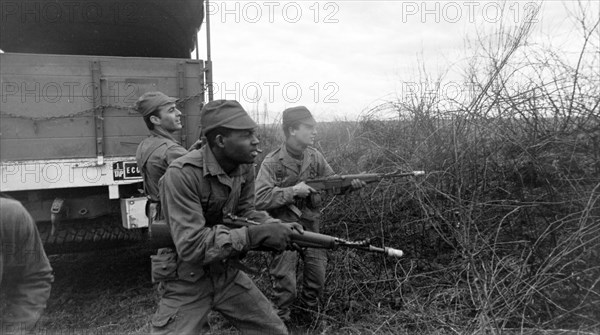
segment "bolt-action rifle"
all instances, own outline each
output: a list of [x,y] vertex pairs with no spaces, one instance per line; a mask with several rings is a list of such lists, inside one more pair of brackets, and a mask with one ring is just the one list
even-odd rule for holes
[[[335,250],[339,247],[344,247],[357,249],[379,253],[394,257],[402,257],[404,251],[388,247],[378,247],[371,245],[369,239],[358,241],[349,241],[337,237],[306,231],[302,234],[296,232],[292,235],[291,242],[301,248],[314,248]],[[150,242],[153,248],[174,247],[169,228],[164,220],[160,220],[152,223],[150,229],[151,233]],[[228,214],[223,220],[223,224],[231,228],[239,228],[245,226],[258,225],[259,223],[250,219],[236,216],[232,214]]]
[[384,179],[389,179],[424,175],[424,171],[401,172],[399,169],[394,172],[388,173],[354,174],[348,175],[337,175],[323,178],[309,179],[305,181],[305,184],[313,188],[317,192],[312,192],[306,199],[300,199],[295,203],[286,205],[290,211],[294,213],[299,219],[302,215],[301,206],[306,206],[314,209],[322,207],[322,201],[321,192],[331,191],[334,194],[342,194],[349,190],[352,184],[352,181],[356,179],[360,180],[367,184],[378,182]]
[[378,182],[384,179],[407,177],[424,175],[424,171],[400,172],[402,171],[399,170],[389,173],[353,174],[349,175],[339,175],[322,178],[312,179],[306,180],[304,183],[318,191],[331,191],[335,194],[341,194],[346,189],[351,186],[351,182],[356,179],[363,181],[367,184],[371,183]]

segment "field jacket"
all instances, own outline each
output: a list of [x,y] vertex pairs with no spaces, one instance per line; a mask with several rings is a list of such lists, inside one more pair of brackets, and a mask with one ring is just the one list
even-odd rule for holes
[[[262,163],[256,179],[256,208],[268,211],[270,215],[285,222],[300,222],[307,230],[319,232],[320,206],[306,206],[307,199],[301,199],[293,196],[292,187],[300,182],[311,179],[332,176],[334,172],[321,153],[312,147],[307,147],[303,154],[303,158],[301,162],[292,158],[287,151],[285,143],[281,147],[268,154]],[[293,205],[303,213],[299,216],[294,213]]]
[[247,227],[231,229],[221,224],[224,215],[230,213],[264,223],[273,220],[266,212],[255,210],[254,182],[255,178],[253,164],[239,165],[229,176],[219,165],[210,148],[207,144],[199,150],[195,150],[176,160],[170,165],[160,183],[162,209],[171,232],[178,256],[177,265],[177,274],[179,279],[194,282],[198,280],[208,271],[223,272],[229,266],[228,262],[248,250],[249,246]]
[[51,291],[51,284],[53,280],[52,268],[46,255],[35,222],[20,202],[10,199],[0,198],[0,240],[1,244],[0,257],[0,290],[3,300],[0,306],[0,329],[17,329],[21,330],[33,327],[46,307],[46,303]]
[[186,154],[188,151],[183,147],[166,131],[160,128],[151,129],[151,136],[143,140],[139,145],[136,152],[136,161],[143,178],[145,192],[150,199],[155,202],[159,201],[159,195],[158,182],[165,172],[168,166],[176,159]]

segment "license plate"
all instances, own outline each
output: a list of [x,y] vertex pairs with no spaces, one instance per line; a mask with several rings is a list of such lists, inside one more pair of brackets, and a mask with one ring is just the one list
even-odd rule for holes
[[134,161],[120,161],[113,163],[113,180],[122,180],[137,179],[141,178],[141,174],[136,162]]

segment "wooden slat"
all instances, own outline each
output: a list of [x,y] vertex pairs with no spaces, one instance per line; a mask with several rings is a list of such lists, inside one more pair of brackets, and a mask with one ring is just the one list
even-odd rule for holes
[[[0,100],[0,160],[50,159],[94,157],[96,142],[94,131],[93,113],[89,112],[71,117],[67,116],[93,109],[92,82],[90,60],[99,59],[101,66],[101,105],[132,106],[140,95],[149,90],[160,90],[171,96],[178,96],[177,64],[181,59],[102,57],[63,55],[10,54],[0,54],[0,72],[2,88],[2,96]],[[149,134],[140,115],[132,110],[120,108],[106,108],[104,112],[104,156],[133,155],[138,143]],[[197,61],[183,60],[185,96],[196,95],[201,89],[201,67]],[[200,108],[200,99],[193,99],[180,108],[186,115],[186,132],[190,144],[197,139]],[[55,119],[37,121],[11,117],[7,113],[33,118],[60,117]],[[34,90],[30,95],[22,89]]]
[[92,138],[79,137],[81,138],[49,138],[41,139],[37,138],[25,139],[3,139],[0,142],[0,160],[6,161],[44,159],[67,158],[72,158],[95,157],[95,144]]

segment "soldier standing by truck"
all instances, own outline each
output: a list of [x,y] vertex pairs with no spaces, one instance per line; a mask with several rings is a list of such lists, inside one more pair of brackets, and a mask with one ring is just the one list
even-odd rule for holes
[[[163,175],[170,164],[176,159],[189,152],[177,142],[173,136],[175,132],[182,129],[181,113],[176,106],[176,98],[170,97],[161,92],[146,92],[136,102],[135,108],[142,116],[151,136],[143,140],[139,145],[136,152],[136,160],[143,178],[144,190],[148,198],[146,209],[150,228],[154,221],[162,219],[158,186],[159,180]],[[175,258],[175,251],[170,248],[161,248],[153,258],[153,267],[167,259]],[[189,150],[197,149],[200,142],[196,142]],[[153,281],[155,281],[154,274],[157,269],[152,269]],[[159,283],[159,292],[162,291],[160,281]]]
[[0,334],[24,334],[35,325],[46,307],[46,303],[49,297],[53,280],[52,268],[47,257],[34,220],[20,202],[0,196],[0,297]]
[[[312,232],[319,232],[321,201],[319,193],[304,182],[306,180],[334,175],[334,172],[321,153],[311,146],[315,140],[317,124],[309,110],[304,105],[283,110],[282,127],[286,140],[280,147],[267,155],[262,164],[256,180],[256,208],[268,211],[270,215],[285,222],[300,222],[305,229]],[[285,320],[290,320],[290,308],[297,296],[296,269],[299,254],[291,249],[274,255],[270,268],[270,273],[273,279],[274,301],[280,317]],[[318,298],[324,287],[327,259],[326,250],[309,248],[304,253],[304,285],[300,300],[302,305],[315,309],[318,305]],[[361,180],[352,180],[352,189],[358,189],[365,185]]]
[[182,128],[181,117],[181,113],[176,106],[176,98],[170,97],[161,92],[146,92],[136,102],[135,108],[142,116],[151,136],[143,140],[139,145],[136,152],[136,160],[143,178],[144,190],[148,198],[147,212],[150,221],[158,219],[160,202],[159,197],[158,182],[171,162],[189,152],[177,142],[173,136],[174,133]]
[[[297,223],[284,223],[272,218],[265,212],[255,210],[254,182],[255,178],[253,163],[258,151],[259,141],[255,134],[256,124],[237,101],[227,100],[216,100],[206,104],[201,111],[201,129],[207,140],[207,144],[174,161],[167,169],[160,183],[161,206],[177,251],[177,260],[174,267],[171,262],[163,265],[164,293],[152,321],[152,333],[157,334],[194,334],[203,332],[208,324],[208,314],[212,309],[219,312],[245,334],[287,334],[287,329],[268,300],[245,273],[237,267],[239,257],[249,250],[261,247],[284,250],[290,246],[291,236],[295,230],[302,233],[304,229]],[[263,223],[255,226],[231,229],[223,225],[223,217],[229,213]]]

